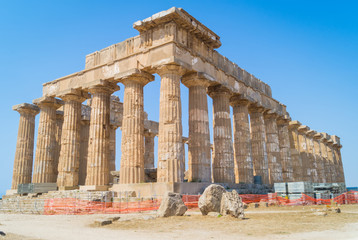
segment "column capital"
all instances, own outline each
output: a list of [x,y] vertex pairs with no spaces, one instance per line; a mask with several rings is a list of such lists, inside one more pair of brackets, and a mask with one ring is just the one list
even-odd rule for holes
[[216,96],[217,95],[228,95],[226,96],[230,97],[232,93],[231,92],[228,88],[222,85],[216,85],[214,86],[210,86],[207,88],[207,92],[210,97],[212,98]]
[[264,118],[267,119],[277,120],[279,116],[279,115],[271,110],[267,110],[269,111],[265,111],[264,114]]
[[247,99],[245,98],[241,95],[235,95],[230,98],[230,105],[233,106],[245,106],[249,107],[249,106],[251,102]]
[[107,80],[97,79],[99,80],[95,80],[86,84],[85,84],[84,88],[88,89],[88,92],[92,93],[107,93],[111,94],[114,92],[118,91],[120,88],[116,83],[111,82]]
[[332,147],[334,143],[335,142],[331,139],[328,139],[327,144],[328,146]]
[[34,115],[37,115],[39,113],[40,109],[35,105],[33,104],[23,103],[21,104],[15,105],[11,108],[15,111],[19,112],[20,114],[27,113]]
[[215,79],[211,76],[203,72],[188,72],[190,73],[186,73],[182,78],[182,82],[186,87],[199,86],[207,87],[210,86]]
[[313,130],[309,130],[306,132],[306,136],[312,138],[313,138],[313,137],[317,132]]
[[298,127],[298,132],[302,134],[305,134],[305,136],[310,129],[309,127],[305,125],[302,125]]
[[87,99],[91,98],[90,97],[90,93],[89,95],[88,92],[83,91],[79,89],[70,89],[59,93],[58,96],[60,98],[64,101],[76,101],[81,103]]
[[159,134],[156,132],[154,132],[149,129],[145,129],[144,132],[144,136],[147,137],[153,137],[153,138]]
[[65,103],[61,100],[53,97],[44,96],[33,100],[33,103],[37,105],[40,109],[43,107],[49,107],[57,109],[63,105]]
[[316,132],[313,136],[313,139],[316,140],[320,140],[322,138],[322,134]]
[[144,86],[150,82],[154,81],[154,76],[151,74],[147,72],[135,68],[124,72],[119,73],[114,76],[114,79],[115,81],[123,83],[125,85],[129,82],[135,81],[136,82],[137,82],[143,86]]
[[187,72],[187,69],[182,66],[175,64],[164,64],[166,65],[162,65],[156,68],[155,72],[159,75],[161,76],[167,74],[174,74],[182,76]]
[[290,121],[289,124],[289,129],[297,129],[302,125],[299,121],[295,120],[294,121]]
[[255,113],[264,113],[266,109],[264,107],[260,106],[256,103],[250,103],[249,108],[249,112],[250,114]]
[[290,116],[287,114],[288,115],[280,116],[278,117],[277,122],[278,125],[289,125],[289,123],[291,120]]

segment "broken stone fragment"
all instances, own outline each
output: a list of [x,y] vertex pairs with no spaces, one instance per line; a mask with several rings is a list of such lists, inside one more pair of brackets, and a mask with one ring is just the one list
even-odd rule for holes
[[187,210],[187,208],[182,200],[182,198],[180,194],[169,192],[167,192],[163,199],[159,208],[157,214],[158,217],[162,217],[179,216],[183,216]]

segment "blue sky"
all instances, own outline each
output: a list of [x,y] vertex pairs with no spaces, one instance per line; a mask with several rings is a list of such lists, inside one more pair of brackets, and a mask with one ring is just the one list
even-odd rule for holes
[[[84,69],[85,55],[122,41],[139,33],[131,27],[133,23],[174,6],[183,8],[221,37],[222,45],[218,51],[271,86],[274,98],[285,104],[293,119],[300,121],[314,130],[340,136],[343,146],[342,152],[347,184],[349,186],[358,186],[357,122],[358,58],[358,1],[336,1],[280,0],[196,1],[79,1],[8,1],[0,0],[0,56],[1,84],[0,107],[1,111],[0,126],[0,171],[0,194],[4,194],[6,189],[10,188],[19,117],[18,113],[11,110],[12,105],[30,101],[41,96],[42,92],[41,84]],[[150,119],[159,120],[159,90],[160,82],[157,77],[155,82],[148,84],[145,89],[145,107]],[[182,86],[183,131],[186,136],[188,131],[188,90]],[[118,164],[120,155],[120,131],[117,135]],[[122,89],[115,94],[123,99],[123,85]]]

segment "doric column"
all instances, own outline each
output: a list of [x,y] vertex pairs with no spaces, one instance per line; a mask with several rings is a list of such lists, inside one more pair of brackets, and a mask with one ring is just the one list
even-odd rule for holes
[[315,153],[313,136],[318,132],[312,131],[314,130],[310,130],[306,132],[307,150],[307,155],[309,160],[311,172],[311,181],[315,183],[319,183],[318,168],[318,164]]
[[263,113],[265,109],[262,107],[258,107],[252,104],[251,104],[249,108],[250,117],[251,133],[251,137],[252,155],[254,171],[254,176],[261,176],[262,184],[269,184],[269,178],[268,163],[266,145],[266,137],[265,124],[264,120]]
[[310,160],[308,156],[307,142],[306,137],[306,132],[310,130],[308,126],[303,125],[298,128],[298,135],[299,147],[299,151],[302,161],[302,165],[303,181],[312,181],[311,177],[311,173]]
[[291,154],[290,143],[289,131],[288,128],[290,120],[291,120],[289,116],[285,116],[287,117],[279,117],[277,121],[278,134],[279,140],[280,153],[282,169],[283,182],[293,182],[293,171]]
[[80,134],[80,149],[79,178],[79,185],[85,185],[86,178],[87,172],[88,149],[89,139],[90,120],[82,117],[81,123]]
[[336,181],[337,183],[337,171],[336,167],[335,156],[333,152],[333,141],[330,137],[328,134],[328,136],[329,139],[326,144],[327,144],[327,149],[328,159],[330,164],[331,178],[332,178],[331,181],[335,183]]
[[154,139],[156,135],[153,133],[149,131],[145,131],[144,134],[145,138],[145,142],[144,161],[144,168],[147,169],[151,169],[155,168],[154,163],[154,146],[155,142]]
[[89,92],[92,94],[91,107],[91,111],[89,137],[88,157],[87,166],[86,186],[82,189],[93,190],[106,190],[109,183],[109,141],[110,119],[110,97],[113,92],[119,90],[119,87],[115,84],[100,80],[93,83],[93,85],[88,87]]
[[16,148],[13,172],[12,185],[11,189],[17,189],[19,184],[31,183],[33,160],[34,137],[35,123],[35,117],[40,111],[38,107],[34,105],[26,103],[22,103],[24,104],[15,105],[12,109],[20,114],[20,116],[18,132]]
[[327,138],[327,134],[325,133],[321,133],[322,138],[321,138],[320,142],[320,146],[323,160],[325,169],[325,176],[327,184],[332,182],[331,169],[331,165],[329,160],[328,157],[327,145],[326,145],[328,140]]
[[55,183],[57,179],[57,174],[56,176],[57,168],[56,151],[58,150],[56,138],[56,132],[57,128],[56,119],[56,110],[64,103],[60,100],[52,97],[43,97],[36,99],[32,102],[35,104],[41,109],[40,113],[40,117],[38,130],[35,159],[33,177],[33,183]]
[[234,162],[234,157],[232,136],[232,132],[230,112],[230,103],[229,101],[231,94],[228,89],[219,84],[218,86],[214,86],[208,87],[208,91],[209,95],[213,100],[213,128],[214,150],[214,156],[212,161],[213,181],[216,183],[235,183]]
[[[57,110],[56,113],[56,144],[55,159],[54,166],[58,166],[60,156],[61,146],[61,142],[62,130],[64,119],[64,112],[61,110]],[[55,168],[55,174],[57,180],[58,172],[58,167]]]
[[233,108],[233,121],[234,139],[234,143],[235,175],[235,183],[254,183],[253,174],[253,164],[251,154],[251,143],[250,132],[249,113],[248,109],[250,102],[247,100],[239,96],[235,96],[230,99],[230,103]]
[[67,92],[60,95],[64,102],[64,119],[62,129],[60,159],[59,157],[57,184],[60,190],[68,190],[78,188],[79,182],[80,149],[80,144],[81,112],[82,102],[89,98],[88,94],[78,90],[72,90],[69,92]]
[[270,111],[269,111],[264,114],[265,127],[266,135],[266,145],[268,162],[269,176],[269,182],[270,184],[274,184],[276,182],[283,182],[282,172],[281,157],[280,151],[278,134],[277,121],[278,116],[277,114]]
[[334,142],[333,147],[333,149],[336,161],[337,161],[337,171],[338,173],[337,182],[345,183],[345,179],[343,166],[341,152],[342,145],[340,143],[340,139],[338,136],[334,135],[333,134],[332,138]]
[[210,142],[209,120],[208,113],[208,109],[206,89],[208,85],[208,81],[205,76],[199,73],[194,73],[183,76],[182,83],[189,88],[189,122],[188,163],[188,182],[211,182],[211,165]]
[[161,77],[160,100],[159,133],[158,136],[158,157],[157,180],[159,182],[182,182],[181,175],[181,163],[183,159],[182,128],[182,112],[181,107],[180,84],[180,78],[186,72],[183,68],[177,65],[164,65],[157,70],[157,72]]
[[320,143],[322,136],[320,133],[317,133],[313,135],[314,151],[317,167],[318,182],[323,183],[327,182],[326,181],[325,166],[324,160],[322,156],[321,145]]
[[112,171],[116,171],[116,131],[118,127],[117,125],[110,124],[109,137],[109,173],[110,183],[113,183],[114,178],[111,174]]
[[298,131],[298,127],[302,124],[298,121],[290,121],[289,124],[289,132],[290,142],[291,154],[293,173],[293,180],[294,182],[303,181],[302,162],[299,149]]
[[136,183],[140,183],[144,182],[145,175],[144,170],[144,111],[143,88],[148,82],[155,80],[153,75],[136,70],[133,72],[128,72],[121,76],[117,76],[119,81],[125,85],[124,93],[123,110],[121,150],[122,154],[121,158],[120,175],[120,184]]

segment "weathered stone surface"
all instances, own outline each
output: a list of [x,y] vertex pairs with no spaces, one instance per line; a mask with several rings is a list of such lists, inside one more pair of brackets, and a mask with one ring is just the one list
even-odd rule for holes
[[220,213],[221,208],[221,204],[222,194],[226,192],[225,188],[219,185],[215,184],[212,184],[206,188],[203,193],[200,197],[198,202],[198,206],[200,210],[203,215],[207,215],[210,212],[218,212]]
[[235,183],[234,162],[234,155],[233,148],[232,133],[230,113],[230,106],[229,102],[230,96],[228,89],[222,86],[213,86],[208,88],[208,92],[209,96],[213,99],[213,125],[214,151],[212,163],[213,177],[213,182],[220,183]]
[[290,140],[291,156],[293,172],[293,181],[303,181],[302,161],[299,149],[298,131],[298,127],[302,124],[298,121],[292,121],[290,122],[289,123],[289,136]]
[[228,215],[237,218],[244,218],[244,206],[241,198],[238,193],[234,190],[231,192],[224,192],[222,195],[220,213],[223,215]]
[[265,109],[261,107],[258,107],[254,105],[250,105],[249,109],[250,115],[251,135],[252,155],[254,171],[254,176],[261,176],[262,182],[264,184],[268,184],[269,182],[268,160],[267,156],[266,141],[266,134],[263,113]]
[[11,189],[17,189],[19,183],[20,184],[31,183],[32,174],[33,158],[34,139],[35,123],[35,117],[39,112],[40,109],[36,106],[31,104],[24,103],[13,107],[13,111],[14,110],[20,113],[20,118],[18,132],[14,165],[13,172],[12,185]]
[[182,198],[180,194],[168,192],[167,193],[162,200],[161,204],[158,210],[157,215],[159,217],[182,216],[183,216],[187,210],[187,208],[182,200]]
[[180,79],[186,70],[177,65],[165,65],[157,69],[157,73],[161,76],[160,103],[159,129],[158,142],[158,161],[157,182],[183,182],[183,174],[180,173],[185,171],[181,169],[181,164],[183,160],[182,124],[181,100],[180,91]]
[[288,116],[284,116],[286,117],[280,117],[277,121],[278,134],[279,140],[280,154],[281,158],[282,172],[283,182],[292,182],[293,180],[293,171],[291,153],[290,144],[290,140],[288,127],[290,119],[292,119]]
[[235,96],[230,99],[230,102],[233,107],[233,118],[234,142],[235,164],[235,183],[253,183],[254,180],[253,175],[253,164],[251,154],[251,145],[250,128],[248,107],[250,103],[248,100],[244,99],[239,96]]
[[189,150],[188,158],[188,182],[211,182],[211,164],[210,141],[209,121],[206,88],[209,84],[209,81],[202,75],[196,73],[185,75],[181,82],[189,88],[189,133],[188,152]]

